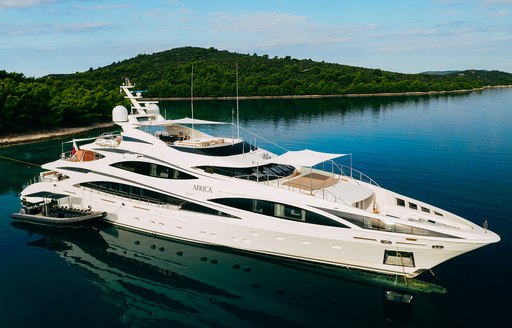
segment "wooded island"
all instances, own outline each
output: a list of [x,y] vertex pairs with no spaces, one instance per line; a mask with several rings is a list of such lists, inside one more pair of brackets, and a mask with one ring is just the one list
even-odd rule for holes
[[338,64],[295,59],[288,56],[283,58],[235,53],[208,48],[183,47],[148,55],[141,55],[106,66],[72,74],[54,74],[38,78],[27,77],[20,73],[0,71],[0,135],[31,130],[53,129],[61,127],[84,126],[110,121],[111,111],[115,105],[125,102],[118,91],[118,87],[127,76],[142,90],[147,90],[144,98],[186,98],[191,96],[191,77],[192,65],[194,72],[194,97],[236,97],[236,66],[238,66],[238,81],[239,95],[263,97],[271,96],[344,95],[421,93],[476,89],[488,86],[512,85],[512,74],[498,71],[481,71],[477,70],[405,74]]

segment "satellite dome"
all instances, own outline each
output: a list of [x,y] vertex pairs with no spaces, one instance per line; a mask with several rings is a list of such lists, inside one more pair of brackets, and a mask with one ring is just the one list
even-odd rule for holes
[[128,120],[128,111],[124,106],[120,105],[117,105],[112,111],[112,118],[113,122],[117,123],[118,122],[127,122]]
[[147,106],[147,113],[149,114],[153,114],[157,115],[160,114],[159,107],[156,103],[149,103]]

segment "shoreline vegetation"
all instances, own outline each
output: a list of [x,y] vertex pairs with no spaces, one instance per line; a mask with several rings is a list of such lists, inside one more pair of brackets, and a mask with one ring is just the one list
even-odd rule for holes
[[[447,94],[463,94],[493,88],[512,88],[512,74],[495,70],[434,71],[409,74],[302,59],[296,59],[289,56],[271,58],[267,55],[233,53],[213,48],[181,47],[151,54],[143,54],[105,66],[71,74],[52,74],[38,78],[25,77],[22,73],[0,71],[0,146],[32,142],[63,137],[96,129],[99,125],[90,125],[94,122],[110,125],[112,107],[121,104],[128,106],[128,102],[118,91],[119,85],[131,77],[135,95],[144,93],[144,100],[179,101],[189,101],[193,95],[195,100],[207,100],[300,99],[350,99],[378,97],[425,97]],[[65,127],[81,127],[76,130]]]
[[[310,95],[287,95],[265,96],[239,96],[238,99],[241,100],[275,99],[309,99],[332,98],[357,97],[375,97],[408,96],[422,96],[450,94],[458,94],[482,91],[489,89],[512,88],[512,85],[497,85],[495,86],[486,86],[478,88],[443,91],[429,91],[407,92],[383,93],[338,94],[324,95],[320,94]],[[191,97],[155,97],[151,98],[145,98],[145,100],[152,101],[189,101]],[[195,96],[193,100],[235,100],[237,96],[209,97],[200,97]]]
[[[98,123],[87,126],[67,128],[58,128],[39,131],[32,131],[28,133],[12,133],[4,135],[0,135],[0,147],[31,143],[69,136],[96,130],[112,128],[116,125],[110,121],[106,123]],[[489,89],[512,88],[512,85],[498,85],[494,86],[485,86],[480,88],[476,88],[464,90],[436,91],[416,92],[380,93],[345,94],[333,95],[292,95],[270,96],[242,96],[238,97],[239,100],[274,99],[316,99],[325,98],[358,97],[376,97],[399,96],[424,96],[448,94],[458,94],[482,91]],[[190,100],[190,97],[169,97],[167,98],[146,98],[146,100],[171,101],[177,101]],[[237,99],[233,96],[227,97],[194,97],[195,100],[232,100]]]

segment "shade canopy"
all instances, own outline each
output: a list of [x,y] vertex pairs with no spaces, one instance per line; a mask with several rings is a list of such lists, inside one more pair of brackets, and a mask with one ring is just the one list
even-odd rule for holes
[[290,165],[298,167],[302,166],[311,167],[320,163],[348,155],[346,154],[338,154],[318,152],[306,149],[307,150],[295,151],[289,151],[283,154],[272,159],[271,162],[277,164],[281,164]]
[[163,126],[176,124],[180,125],[184,124],[207,125],[212,125],[227,124],[223,122],[210,121],[206,120],[195,119],[186,117],[185,118],[170,120],[156,120],[140,121],[136,123],[136,125],[141,126]]
[[227,124],[223,122],[210,121],[206,120],[195,119],[186,117],[185,118],[172,120],[167,120],[171,123],[178,124],[203,124],[208,125],[213,124],[211,125],[220,124]]

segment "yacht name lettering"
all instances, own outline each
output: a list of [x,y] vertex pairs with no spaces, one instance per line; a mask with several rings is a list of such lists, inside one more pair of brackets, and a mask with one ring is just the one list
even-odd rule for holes
[[194,185],[193,188],[194,191],[206,192],[207,193],[212,193],[212,191],[211,186],[203,185]]

